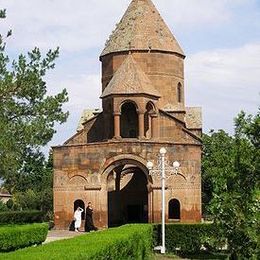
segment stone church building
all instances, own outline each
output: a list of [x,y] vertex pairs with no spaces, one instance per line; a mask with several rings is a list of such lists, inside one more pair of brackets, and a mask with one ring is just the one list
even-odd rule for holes
[[61,146],[53,147],[54,163],[54,204],[55,224],[57,229],[67,229],[77,206],[86,207],[88,202],[92,202],[94,209],[94,221],[97,227],[109,227],[129,223],[161,222],[161,178],[151,176],[146,166],[148,161],[152,161],[156,166],[160,148],[165,147],[167,151],[166,156],[168,162],[178,161],[180,165],[180,174],[173,175],[166,180],[166,222],[199,222],[201,218],[201,134],[202,130],[201,119],[201,108],[185,107],[184,76],[184,52],[155,7],[151,0],[132,0],[121,20],[107,41],[100,57],[102,65],[102,87],[101,91],[102,109],[90,112],[79,130]]

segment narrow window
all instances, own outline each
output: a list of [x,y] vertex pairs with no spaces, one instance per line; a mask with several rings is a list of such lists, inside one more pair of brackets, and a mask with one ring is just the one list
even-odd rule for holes
[[177,90],[177,95],[178,103],[181,103],[182,101],[182,87],[181,83],[178,83]]

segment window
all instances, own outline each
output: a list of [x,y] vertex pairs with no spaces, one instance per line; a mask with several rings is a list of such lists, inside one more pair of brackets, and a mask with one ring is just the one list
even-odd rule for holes
[[182,101],[182,87],[181,83],[178,83],[177,90],[177,97],[178,103],[181,103]]
[[152,130],[151,115],[154,114],[155,114],[155,110],[154,105],[152,102],[149,102],[146,106],[146,111],[144,117],[144,127],[145,137],[147,138],[151,138],[152,136]]

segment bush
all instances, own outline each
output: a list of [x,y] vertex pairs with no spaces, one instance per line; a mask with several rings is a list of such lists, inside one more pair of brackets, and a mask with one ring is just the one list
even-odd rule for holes
[[152,226],[148,224],[144,224],[140,225],[128,225],[117,228],[112,228],[104,231],[92,232],[70,239],[57,241],[40,246],[19,250],[15,252],[0,254],[0,259],[32,259],[36,260],[53,259],[93,259],[97,260],[101,259],[112,260],[149,259],[152,252]]
[[[185,254],[189,254],[200,253],[202,248],[214,252],[218,251],[223,245],[225,241],[220,241],[219,239],[217,226],[213,224],[167,224],[166,227],[166,248],[168,252],[174,253],[179,252]],[[155,246],[160,245],[161,241],[161,225],[153,225],[153,242]]]
[[0,212],[0,224],[19,224],[36,223],[43,222],[44,218],[44,214],[40,211],[8,211],[6,212]]
[[0,252],[5,252],[12,251],[17,249],[26,247],[37,244],[40,244],[45,241],[48,231],[48,224],[44,223],[40,223],[42,224],[35,224],[16,226],[17,225],[2,227],[0,227]]
[[8,208],[5,203],[2,203],[4,202],[0,200],[0,212],[3,212],[8,211]]

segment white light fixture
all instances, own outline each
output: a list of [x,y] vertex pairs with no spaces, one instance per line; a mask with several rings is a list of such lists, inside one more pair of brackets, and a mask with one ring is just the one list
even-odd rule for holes
[[180,165],[181,164],[177,161],[173,162],[173,168],[177,170],[179,169]]
[[153,166],[153,162],[149,161],[148,160],[146,167],[147,165],[148,170],[152,170]]
[[160,154],[162,155],[166,154],[167,151],[163,146],[160,150]]

